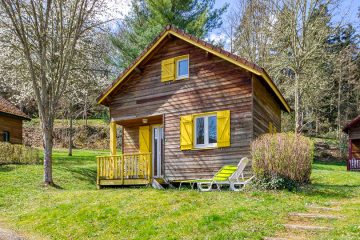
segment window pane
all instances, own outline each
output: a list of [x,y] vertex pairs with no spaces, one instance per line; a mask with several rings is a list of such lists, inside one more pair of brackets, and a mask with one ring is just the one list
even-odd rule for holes
[[8,131],[4,131],[3,134],[3,141],[5,142],[9,142],[10,140],[10,133]]
[[197,118],[196,121],[196,144],[204,144],[204,118]]
[[178,76],[184,77],[182,76],[188,76],[188,59],[186,59],[178,61]]
[[216,143],[217,141],[217,124],[216,126],[217,121],[216,116],[210,116],[208,119],[208,131],[209,139],[209,143]]

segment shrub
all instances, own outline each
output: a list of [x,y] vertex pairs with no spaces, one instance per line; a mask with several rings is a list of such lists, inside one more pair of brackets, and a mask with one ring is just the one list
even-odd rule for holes
[[292,189],[298,185],[310,182],[311,164],[313,159],[314,145],[310,139],[301,135],[292,133],[280,133],[278,134],[266,134],[253,141],[251,147],[251,151],[253,162],[253,170],[257,180],[255,182],[263,187],[271,189],[287,188]]
[[0,164],[35,164],[39,163],[39,151],[36,149],[24,146],[25,145],[19,145],[1,142],[0,143]]

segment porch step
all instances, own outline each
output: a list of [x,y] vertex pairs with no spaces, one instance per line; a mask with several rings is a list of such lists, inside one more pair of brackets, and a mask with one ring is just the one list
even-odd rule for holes
[[332,219],[339,219],[340,217],[338,216],[326,214],[310,213],[289,213],[289,216],[293,216],[305,218],[315,218]]
[[311,206],[307,206],[307,208],[321,211],[339,211],[342,209],[335,207],[333,208],[329,207],[325,207],[310,205]]
[[283,226],[288,229],[297,230],[315,231],[327,231],[332,230],[334,229],[330,227],[320,226],[305,225],[291,224],[284,224]]
[[164,189],[164,187],[155,179],[153,179],[151,184],[153,188],[158,189]]
[[156,180],[159,184],[164,185],[162,184],[167,184],[167,182],[162,178],[154,178],[154,180]]
[[262,239],[267,240],[290,240],[290,238],[276,237],[265,237]]

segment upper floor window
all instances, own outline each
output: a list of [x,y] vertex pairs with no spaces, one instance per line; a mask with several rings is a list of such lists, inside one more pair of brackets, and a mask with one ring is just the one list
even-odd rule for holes
[[182,58],[176,61],[176,79],[180,79],[189,77],[189,60],[187,56],[186,58]]
[[208,116],[203,116],[195,117],[195,147],[197,148],[201,148],[216,147],[217,141],[217,116],[215,115],[206,115]]
[[164,82],[173,80],[184,79],[189,77],[189,55],[183,55],[176,57],[162,60],[161,65],[161,81]]

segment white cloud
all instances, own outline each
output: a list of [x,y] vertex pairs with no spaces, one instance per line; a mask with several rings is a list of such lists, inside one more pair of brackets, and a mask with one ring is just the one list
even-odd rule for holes
[[210,33],[209,37],[205,40],[208,41],[216,43],[223,43],[224,45],[225,50],[228,50],[230,45],[230,40],[226,33],[224,31],[220,31],[216,32]]
[[107,0],[103,3],[105,3],[105,7],[106,11],[102,14],[101,19],[101,20],[105,21],[109,20],[113,20],[117,21],[122,19],[130,12],[131,6],[131,1],[125,0]]

